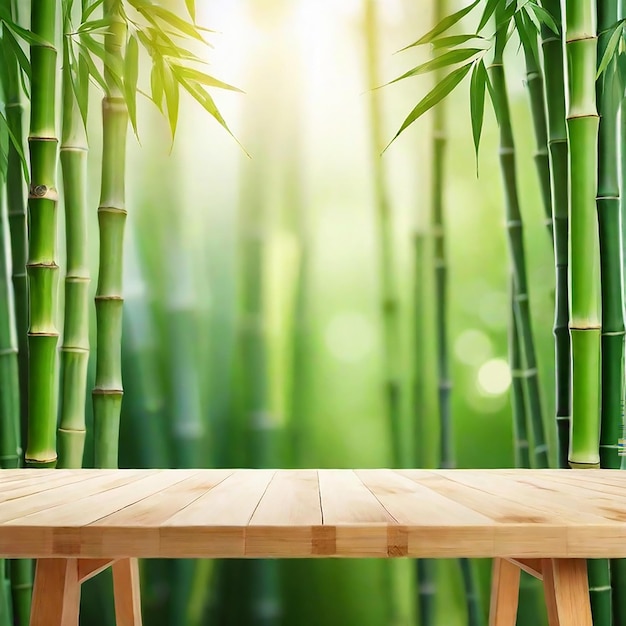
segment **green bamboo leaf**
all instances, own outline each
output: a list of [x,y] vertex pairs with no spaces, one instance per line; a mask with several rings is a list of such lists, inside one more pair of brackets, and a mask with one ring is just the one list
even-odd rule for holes
[[471,4],[458,11],[442,20],[430,31],[413,43],[401,49],[400,52],[404,51],[410,48],[428,43],[432,41],[439,35],[445,32],[469,13],[479,4],[480,0],[475,0]]
[[446,67],[465,61],[479,53],[484,52],[484,50],[479,48],[462,48],[449,51],[426,62],[415,67],[399,77],[386,84],[389,85],[410,77]]
[[537,31],[533,24],[529,24],[527,15],[522,11],[515,13],[514,20],[516,28],[521,44],[526,52],[532,54],[533,57],[537,66],[540,67],[540,63],[537,35]]
[[485,92],[487,80],[487,72],[483,60],[474,63],[470,83],[470,107],[472,130],[475,152],[477,176],[478,174],[478,164],[479,148],[484,118],[485,98]]
[[99,19],[87,22],[83,22],[77,30],[77,33],[88,33],[96,31],[101,30],[105,31],[110,28],[111,24],[111,20],[106,18],[102,19]]
[[12,51],[16,59],[21,70],[30,78],[31,74],[31,65],[27,56],[19,43],[8,28],[3,28],[3,40]]
[[153,5],[147,5],[138,9],[141,14],[145,16],[149,13],[151,13],[170,25],[176,30],[192,38],[200,41],[206,43],[202,35],[195,27],[195,26],[187,22],[172,12],[159,6]]
[[534,27],[536,33],[539,33],[541,29],[541,25],[539,20],[529,7],[531,3],[527,3],[523,9],[524,13],[527,17],[530,22]]
[[475,34],[461,34],[459,35],[455,35],[439,38],[432,41],[432,46],[434,50],[446,48],[452,48],[474,39],[485,40],[482,36]]
[[84,61],[88,68],[90,76],[99,87],[106,93],[108,89],[106,82],[102,74],[93,61],[88,50],[86,49],[79,43],[79,55]]
[[83,4],[83,9],[81,19],[81,23],[87,22],[89,18],[97,8],[103,4],[104,0],[93,0],[92,4],[86,4],[88,5]]
[[175,136],[177,126],[179,110],[179,86],[174,76],[172,71],[168,65],[163,65],[163,80],[165,99],[167,107],[168,119],[173,140]]
[[487,0],[487,2],[477,29],[477,32],[480,32],[487,24],[494,13],[498,5],[502,0]]
[[195,24],[196,16],[195,0],[185,0],[186,7],[189,14]]
[[197,82],[206,86],[219,88],[237,92],[244,93],[242,90],[195,69],[179,65],[172,64],[171,69],[177,77],[181,77],[196,81]]
[[609,63],[614,56],[623,33],[624,25],[624,20],[620,20],[614,27],[614,29],[610,36],[608,43],[598,68],[597,72],[596,81],[606,69]]
[[418,103],[407,117],[396,134],[383,152],[393,143],[401,133],[420,117],[450,94],[466,76],[472,67],[472,63],[467,64],[454,70],[449,74],[440,82]]
[[531,10],[536,15],[537,19],[549,29],[556,35],[560,34],[559,28],[553,18],[551,14],[542,7],[533,1],[529,1],[527,5],[526,4],[527,10]]
[[[0,127],[4,133],[5,128],[6,130],[6,135],[10,140],[14,147],[20,159],[24,176],[24,180],[28,183],[30,179],[27,159],[22,148],[21,138],[16,137],[9,125],[4,113],[0,112]],[[5,159],[3,154],[3,156],[3,162]]]
[[136,101],[138,74],[139,57],[138,52],[138,43],[136,37],[131,34],[127,42],[125,56],[124,83],[124,94],[130,120],[134,131],[136,135],[138,134],[137,125],[137,106]]
[[158,108],[163,112],[163,99],[164,91],[162,71],[162,64],[159,58],[153,61],[153,64],[151,72],[151,98]]
[[229,128],[225,120],[222,116],[210,94],[204,90],[201,86],[196,83],[183,79],[180,83],[185,90],[224,128],[239,145],[247,156],[250,156],[243,146]]
[[41,37],[22,27],[18,24],[11,20],[3,20],[3,24],[7,26],[14,34],[29,44],[36,44],[46,46],[50,43],[46,41]]

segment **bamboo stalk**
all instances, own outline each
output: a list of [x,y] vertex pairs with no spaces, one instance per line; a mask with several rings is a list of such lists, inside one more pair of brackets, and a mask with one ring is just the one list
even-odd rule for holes
[[[600,460],[601,467],[614,469],[620,466],[617,444],[621,434],[624,393],[624,338],[626,333],[624,322],[623,272],[621,253],[621,237],[619,171],[618,114],[621,98],[608,77],[608,85],[604,75],[598,80],[597,91],[599,112],[597,209],[598,215],[601,270],[602,324],[601,355],[602,363],[602,386]],[[598,58],[602,58],[610,35],[607,31],[618,18],[618,0],[606,0],[598,4]]]
[[[554,334],[555,338],[555,369],[556,413],[558,452],[558,467],[568,468],[569,437],[571,409],[570,368],[571,349],[569,331],[568,252],[568,206],[569,190],[568,143],[566,117],[563,42],[562,38],[543,25],[542,32],[542,47],[545,72],[545,85],[551,174],[552,210],[555,257],[556,287]],[[542,0],[543,8],[548,11],[563,33],[560,0]]]
[[369,100],[370,142],[378,241],[380,260],[379,270],[381,295],[380,303],[383,329],[384,368],[387,415],[389,422],[392,450],[392,461],[395,467],[403,466],[401,384],[401,377],[398,364],[400,351],[399,306],[396,282],[392,215],[385,169],[380,156],[384,146],[382,123],[382,108],[380,94],[375,88],[381,84],[378,67],[379,63],[377,24],[378,19],[375,0],[365,0],[366,64],[368,86],[371,90]]
[[[121,370],[121,344],[123,299],[122,286],[123,239],[127,212],[125,206],[125,168],[128,113],[124,98],[108,70],[104,70],[108,91],[103,100],[103,137],[101,194],[98,215],[100,239],[99,275],[96,296],[97,343],[95,387],[93,391],[95,458],[96,467],[112,468],[117,466],[118,456],[120,415],[123,393]],[[126,35],[126,25],[120,14],[122,0],[103,0],[103,13],[111,18],[110,34],[105,38],[105,49],[112,62],[117,61],[121,65]]]
[[570,334],[572,350],[572,415],[569,462],[572,467],[592,468],[599,466],[600,398],[600,340],[599,297],[598,219],[596,211],[598,115],[596,108],[595,81],[597,50],[596,29],[596,0],[567,0],[565,6],[567,65],[569,93],[569,105],[567,121],[569,143],[570,189],[569,228]]
[[31,183],[29,195],[29,256],[27,266],[29,290],[29,325],[28,338],[29,360],[29,377],[28,402],[29,412],[26,463],[34,467],[53,467],[56,463],[57,377],[57,355],[58,334],[54,319],[57,307],[56,217],[58,196],[56,186],[57,140],[55,127],[56,117],[56,66],[57,58],[56,43],[57,4],[56,0],[39,0],[31,6],[31,29],[44,43],[35,42],[31,44],[32,79],[31,84],[31,116],[29,141],[31,168]]
[[[69,53],[68,48],[69,42],[66,36],[64,48],[62,139],[60,152],[63,180],[66,230],[67,266],[65,284],[65,313],[63,343],[60,349],[61,357],[61,380],[60,423],[58,433],[59,453],[58,468],[82,468],[85,437],[85,415],[87,372],[89,356],[89,282],[87,216],[87,138],[72,81]],[[72,28],[69,22],[65,27],[66,33]]]
[[[28,249],[26,198],[26,188],[20,155],[14,142],[23,143],[23,108],[17,61],[10,47],[5,45],[5,55],[7,83],[4,87],[5,91],[7,124],[13,136],[13,141],[9,141],[7,161],[7,187],[8,219],[11,237],[12,276],[17,337],[20,387],[20,440],[24,445],[27,440],[28,396],[28,288],[26,268]],[[17,20],[17,15],[13,9],[11,0],[3,0],[4,9]]]
[[0,394],[0,468],[6,469],[19,467],[21,454],[19,438],[20,414],[20,400],[18,356],[13,299],[13,293],[10,275],[10,239],[6,213],[6,204],[4,197],[0,197],[0,380],[2,384],[2,390]]
[[536,151],[534,156],[540,188],[542,203],[546,218],[546,226],[553,238],[551,186],[551,177],[549,151],[544,81],[543,73],[536,55],[536,48],[537,38],[534,29],[528,35],[534,39],[529,42],[522,38],[523,47],[526,70],[526,84],[529,100],[536,144]]
[[511,387],[514,433],[515,466],[519,468],[531,468],[530,449],[530,443],[528,437],[526,403],[524,392],[524,387],[526,372],[523,367],[522,355],[520,343],[520,333],[519,324],[515,310],[515,287],[511,278],[511,316],[509,328],[509,356],[512,382]]
[[[598,179],[597,196],[601,273],[602,318],[601,355],[602,388],[600,447],[600,467],[619,470],[621,463],[618,444],[623,428],[625,326],[623,310],[624,306],[620,202],[618,119],[621,96],[605,73],[597,82],[597,99],[600,118],[598,134]],[[589,568],[593,618],[601,613],[604,623],[609,623],[613,612],[615,623],[621,623],[617,617],[625,617],[622,597],[626,588],[626,563],[618,558],[608,562],[600,561]],[[597,5],[598,37],[598,60],[603,57],[610,35],[606,31],[618,20],[618,0],[607,0]]]
[[[518,321],[527,372],[526,381],[534,447],[533,456],[535,466],[541,468],[549,467],[548,450],[545,436],[535,349],[530,311],[523,237],[523,225],[520,209],[515,164],[515,151],[503,62],[503,54],[506,41],[506,28],[502,27],[497,31],[493,61],[489,69],[490,76],[493,87],[500,135],[500,165],[504,186],[507,228],[515,288],[515,310]],[[495,13],[501,17],[503,6]]]

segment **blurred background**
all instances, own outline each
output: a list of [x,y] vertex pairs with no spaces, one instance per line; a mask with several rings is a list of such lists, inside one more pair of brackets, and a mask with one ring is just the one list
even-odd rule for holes
[[[128,182],[130,195],[125,268],[124,385],[121,467],[245,466],[346,468],[394,466],[386,405],[379,245],[377,232],[363,0],[214,0],[198,2],[198,22],[211,29],[210,73],[246,92],[214,92],[216,103],[243,149],[189,98],[181,98],[181,122],[173,143],[167,123],[147,101],[141,107],[138,141],[131,140]],[[488,108],[477,176],[471,134],[467,83],[463,83],[446,102],[449,141],[446,162],[445,210],[449,268],[449,334],[455,450],[458,468],[513,467],[512,426],[507,358],[508,278],[503,202],[497,158],[497,127]],[[408,625],[417,623],[414,561],[296,561],[143,563],[146,624]],[[400,310],[400,337],[393,361],[401,382],[403,464],[435,467],[438,463],[437,387],[433,322],[434,308],[430,206],[432,119],[427,114],[404,133],[382,156],[392,218],[394,270]],[[517,45],[509,45],[507,70],[513,111],[533,316],[546,417],[553,415],[553,261],[532,158],[534,147],[523,77],[523,58],[516,59]],[[431,28],[433,0],[376,0],[379,76],[386,83],[426,58],[427,49],[393,54]],[[384,142],[390,141],[413,106],[433,85],[428,75],[379,89]],[[438,563],[437,624],[454,626],[468,623],[456,563]],[[84,624],[114,622],[97,586],[110,584],[97,578],[84,590]],[[96,213],[99,172],[93,159],[93,278],[97,269]],[[473,564],[480,576],[484,613],[488,607],[489,562]],[[92,107],[90,137],[93,153],[99,153],[99,111]],[[413,246],[417,236],[426,239],[424,262],[416,271]],[[92,463],[89,440],[85,467]]]

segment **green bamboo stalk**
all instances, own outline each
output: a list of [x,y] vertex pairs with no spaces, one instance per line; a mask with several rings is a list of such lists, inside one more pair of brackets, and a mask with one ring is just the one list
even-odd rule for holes
[[[489,71],[494,93],[500,136],[500,165],[504,186],[507,228],[515,288],[515,306],[528,374],[526,380],[534,446],[533,455],[535,466],[541,468],[549,467],[548,450],[545,436],[535,349],[530,311],[523,237],[523,224],[520,210],[515,163],[515,151],[503,62],[503,54],[506,43],[506,28],[502,27],[497,31],[493,59]],[[496,11],[498,24],[501,18],[504,6]]]
[[597,55],[596,24],[596,0],[566,0],[565,7],[567,65],[567,83],[569,87],[569,108],[567,114],[570,174],[569,243],[570,317],[570,334],[572,350],[572,415],[569,462],[572,467],[591,468],[599,466],[600,398],[600,341],[599,296],[598,220],[596,211],[598,115],[596,108],[595,80]]
[[[59,458],[58,468],[82,468],[85,437],[85,415],[87,372],[89,356],[89,282],[87,220],[87,139],[83,121],[73,86],[68,46],[70,42],[66,36],[64,43],[62,141],[60,151],[63,179],[66,232],[67,264],[65,283],[65,313],[63,343],[60,349],[61,357],[61,380],[60,423],[58,431]],[[73,26],[68,22],[64,27],[66,32],[70,32]],[[89,88],[87,82],[81,88]]]
[[[414,336],[415,340],[413,362],[414,392],[414,429],[415,433],[414,458],[414,467],[428,467],[427,459],[428,447],[427,434],[425,426],[426,405],[425,398],[425,383],[427,364],[425,345],[426,329],[425,331],[426,317],[425,310],[428,299],[425,285],[427,249],[427,231],[418,225],[414,238]],[[435,623],[436,617],[437,568],[435,559],[416,559],[417,606],[418,624],[424,626]]]
[[29,326],[28,337],[29,359],[29,377],[28,402],[29,412],[26,463],[34,467],[53,467],[56,463],[57,381],[57,355],[58,334],[54,319],[57,307],[56,217],[58,196],[56,186],[57,140],[56,133],[56,100],[55,96],[57,67],[56,30],[58,3],[54,0],[39,0],[31,5],[31,29],[39,40],[31,44],[32,79],[31,84],[31,116],[29,141],[31,169],[31,183],[29,195],[29,256],[27,266],[29,290]]
[[[612,586],[612,604],[614,624],[621,624],[626,622],[626,595],[624,591],[626,584],[626,559],[613,559],[610,563],[610,571]],[[623,263],[626,263],[625,245],[626,241],[626,195],[624,191],[626,187],[626,158],[622,157],[620,161],[620,187],[621,191],[620,200],[621,236],[622,234],[621,246]],[[626,117],[623,99],[622,102],[621,122],[618,130],[621,149],[621,155],[625,155],[626,137]],[[619,451],[620,461],[620,469],[626,469],[626,456],[623,448]],[[620,0],[619,13],[621,18],[626,17],[626,0]],[[623,290],[626,285],[625,279],[622,286],[622,298],[626,297]],[[622,266],[622,277],[626,276],[626,267]],[[623,431],[620,436],[622,444],[625,436]]]
[[[8,218],[11,236],[11,248],[12,276],[17,336],[20,388],[20,439],[24,444],[27,440],[28,400],[27,394],[28,384],[28,287],[26,270],[28,243],[26,201],[26,187],[20,154],[14,142],[23,142],[23,109],[17,59],[9,46],[5,46],[6,77],[8,82],[4,87],[5,91],[7,124],[13,135],[13,141],[9,141],[7,163],[7,188]],[[17,20],[17,15],[13,8],[12,0],[3,0],[3,8]]]
[[[621,251],[620,197],[619,176],[618,112],[620,105],[620,94],[614,87],[611,76],[603,74],[597,82],[597,95],[600,118],[598,140],[598,176],[597,199],[601,270],[602,322],[601,357],[602,361],[602,389],[600,455],[600,465],[604,468],[620,468],[617,444],[621,434],[624,393],[624,338],[626,333],[623,314],[624,300],[622,288],[623,274]],[[598,4],[598,58],[602,58],[610,35],[607,31],[618,18],[618,0],[606,0]]]
[[[97,335],[96,377],[93,393],[95,457],[95,467],[113,468],[117,466],[118,456],[120,415],[123,393],[121,370],[122,298],[123,237],[127,213],[125,206],[125,168],[128,113],[123,95],[109,71],[105,69],[105,75],[108,91],[103,100],[103,137],[101,194],[98,212],[100,243],[99,275],[95,300],[96,306]],[[103,0],[103,11],[111,20],[110,32],[105,39],[105,50],[111,64],[121,66],[127,29],[121,14],[121,0]]]
[[512,382],[511,387],[514,433],[515,466],[519,468],[531,468],[530,449],[527,428],[527,421],[526,402],[524,394],[524,386],[526,371],[524,370],[520,342],[520,330],[515,308],[515,288],[512,278],[511,283],[511,318],[509,328],[509,356]]
[[[600,449],[600,464],[602,468],[619,469],[621,464],[618,442],[622,435],[623,424],[625,327],[623,309],[624,305],[620,203],[618,120],[621,97],[614,84],[611,76],[605,74],[597,81],[597,99],[600,118],[598,136],[598,174],[597,205],[599,229],[602,311],[601,360],[602,382]],[[626,589],[626,565],[624,560],[612,559],[609,564],[601,560],[589,569],[593,616],[601,614],[607,624],[612,614],[623,616],[623,596]],[[597,5],[598,37],[598,60],[603,57],[610,35],[606,32],[618,18],[618,0],[605,0]]]
[[0,560],[0,626],[13,626],[13,608],[11,604],[11,598],[9,580],[7,576],[6,568],[4,560]]
[[[534,156],[540,187],[542,203],[546,218],[546,225],[552,238],[553,234],[550,163],[548,144],[548,136],[545,95],[543,72],[538,62],[538,55],[537,37],[533,26],[527,34],[528,39],[524,36],[522,40],[526,70],[526,84],[529,100],[536,144],[536,151]],[[520,27],[520,21],[516,17],[516,22]]]
[[[558,449],[558,467],[569,468],[568,460],[571,407],[570,370],[569,302],[568,279],[568,204],[569,190],[568,143],[566,117],[563,42],[563,37],[555,34],[544,25],[542,31],[542,47],[543,55],[550,159],[554,242],[555,254],[556,288],[554,334],[555,338],[555,401]],[[560,0],[542,0],[543,8],[548,11],[563,33]]]
[[[2,391],[0,395],[0,468],[18,468],[22,460],[20,422],[20,405],[21,399],[19,373],[18,346],[16,335],[16,324],[13,292],[9,274],[10,238],[6,210],[7,206],[3,196],[0,200],[0,381],[2,381]],[[27,560],[7,562],[10,579],[10,590],[12,595],[10,605],[18,623],[28,624],[30,616],[32,585],[32,562]]]
[[380,264],[379,268],[381,296],[380,302],[383,327],[384,367],[387,412],[390,428],[392,451],[392,462],[395,467],[403,466],[401,384],[401,378],[398,365],[400,352],[399,305],[396,284],[392,216],[385,170],[380,155],[385,145],[383,137],[381,95],[375,88],[380,85],[379,68],[377,13],[376,0],[365,0],[366,64],[368,86],[371,90],[369,100],[370,136],[370,150],[371,154]]
[[20,414],[20,395],[19,382],[18,351],[16,335],[13,296],[10,274],[10,239],[6,213],[6,204],[4,197],[0,197],[0,379],[2,386],[0,394],[0,468],[5,469],[19,467],[21,454],[19,438]]

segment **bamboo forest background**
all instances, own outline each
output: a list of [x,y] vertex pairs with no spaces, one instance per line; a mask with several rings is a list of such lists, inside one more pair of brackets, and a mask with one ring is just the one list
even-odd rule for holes
[[[432,76],[421,76],[371,92],[429,56],[425,49],[393,54],[432,27],[438,0],[198,0],[197,22],[217,32],[207,35],[214,47],[206,52],[211,74],[246,92],[210,91],[243,150],[192,98],[181,95],[179,124],[173,145],[168,121],[144,99],[138,99],[138,142],[129,131],[122,366],[124,384],[119,467],[250,466],[318,467],[439,466],[440,456],[434,243],[432,226],[433,114],[420,118],[378,158],[412,107],[432,86]],[[498,156],[499,131],[492,111],[487,108],[477,176],[466,88],[459,88],[445,101],[446,149],[443,187],[447,264],[447,327],[453,447],[448,451],[458,467],[509,467],[515,465],[508,351],[510,273]],[[425,588],[418,594],[414,561],[411,561],[153,562],[142,564],[145,623],[153,625],[324,624],[478,626],[487,614],[489,562],[472,562],[482,600],[479,619],[468,620],[463,571],[454,560],[431,563],[437,592],[431,614]],[[556,430],[550,417],[554,415],[554,259],[533,156],[536,149],[526,91],[524,57],[516,42],[505,49],[507,82],[514,133],[541,396],[552,465],[556,465]],[[92,84],[88,121],[90,299],[95,295],[98,271],[97,219],[102,145],[100,95]],[[86,624],[113,624],[106,577],[85,584],[82,615]],[[88,397],[84,467],[94,466],[92,405]],[[90,303],[90,355],[87,390],[95,387],[95,317]],[[536,625],[544,618],[531,589],[523,602]],[[65,274],[63,211],[59,213],[60,276]],[[467,4],[448,0],[447,14]],[[391,411],[399,417],[395,432],[388,423]],[[60,306],[55,325],[63,329]]]

